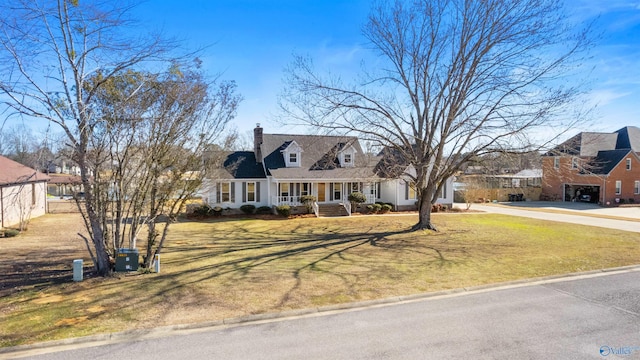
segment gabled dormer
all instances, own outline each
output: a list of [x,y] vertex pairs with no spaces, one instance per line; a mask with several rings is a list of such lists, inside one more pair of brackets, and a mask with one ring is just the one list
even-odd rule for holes
[[356,150],[352,145],[349,145],[338,152],[338,159],[341,167],[345,168],[348,167],[354,167],[355,162]]
[[303,149],[294,141],[289,142],[291,143],[285,144],[286,146],[281,152],[283,155],[286,167],[301,167],[301,160]]

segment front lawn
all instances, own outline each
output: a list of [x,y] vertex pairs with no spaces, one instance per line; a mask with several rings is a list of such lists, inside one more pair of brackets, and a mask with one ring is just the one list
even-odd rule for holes
[[[50,215],[33,221],[30,230],[13,239],[0,239],[0,270],[12,266],[12,288],[4,286],[0,306],[0,346],[6,346],[130,329],[206,321],[246,315],[405,295],[527,278],[636,264],[640,262],[640,234],[491,214],[434,214],[435,223],[441,232],[408,232],[416,221],[416,216],[360,216],[348,218],[324,219],[307,218],[284,220],[240,219],[219,219],[203,222],[184,222],[172,225],[169,243],[161,257],[161,274],[121,274],[109,279],[92,278],[79,283],[71,282],[71,258],[85,255],[84,245],[72,231],[56,240],[42,236],[41,226],[77,215]],[[37,274],[38,268],[21,263],[44,263],[48,256],[47,276]],[[34,272],[20,277],[20,269]]]

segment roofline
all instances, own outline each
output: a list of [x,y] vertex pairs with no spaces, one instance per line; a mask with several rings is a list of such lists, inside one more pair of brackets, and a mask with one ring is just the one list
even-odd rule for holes
[[19,185],[34,183],[47,182],[49,182],[49,179],[41,179],[37,180],[31,180],[18,182],[6,183],[0,183],[0,187],[5,187]]

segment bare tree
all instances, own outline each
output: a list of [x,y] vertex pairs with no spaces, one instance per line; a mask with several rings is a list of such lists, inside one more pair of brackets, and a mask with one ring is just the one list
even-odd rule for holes
[[[165,56],[174,47],[155,36],[139,36],[128,19],[127,12],[132,7],[122,2],[86,1],[68,0],[46,1],[16,0],[3,2],[0,15],[0,91],[4,104],[23,116],[26,122],[33,118],[44,119],[58,126],[65,133],[74,152],[74,159],[80,167],[82,183],[86,198],[86,210],[92,247],[95,251],[95,266],[99,275],[106,275],[110,272],[109,258],[105,245],[103,229],[93,204],[94,192],[90,175],[90,141],[95,127],[101,119],[95,116],[94,107],[96,94],[107,80],[122,71]],[[88,80],[98,71],[102,71],[102,80],[88,84]]]
[[322,76],[314,68],[311,59],[297,56],[288,72],[288,87],[283,94],[281,106],[287,116],[303,123],[335,131],[359,133],[361,138],[385,149],[399,165],[409,169],[406,174],[415,185],[418,197],[419,220],[414,229],[435,229],[431,221],[431,208],[447,178],[451,177],[468,159],[495,151],[524,147],[533,134],[543,128],[560,127],[565,130],[575,120],[569,106],[581,93],[581,84],[567,82],[569,74],[573,74],[589,46],[588,27],[577,29],[571,27],[561,5],[556,0],[427,0],[405,1],[378,2],[373,7],[362,32],[378,56],[374,71],[363,74],[363,80],[353,85],[343,83],[339,78]]
[[[225,142],[225,128],[235,115],[240,98],[235,92],[235,82],[207,81],[202,73],[187,66],[174,64],[169,72],[159,74],[135,71],[127,71],[109,79],[97,95],[97,111],[103,120],[93,134],[91,141],[93,171],[95,175],[96,195],[93,200],[102,224],[109,250],[113,252],[124,245],[135,249],[140,230],[147,229],[146,253],[144,257],[144,265],[149,266],[154,257],[161,252],[169,227],[185,204],[200,187],[204,178],[212,169],[207,162],[212,158],[205,156],[212,144]],[[99,73],[93,81],[100,81]]]

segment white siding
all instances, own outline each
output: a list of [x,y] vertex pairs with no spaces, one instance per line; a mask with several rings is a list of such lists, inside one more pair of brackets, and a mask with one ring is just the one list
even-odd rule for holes
[[0,214],[0,225],[4,227],[14,227],[19,225],[22,220],[28,222],[29,219],[44,215],[46,212],[46,182],[38,182],[36,183],[29,183],[17,185],[2,187],[0,191],[2,208]]

